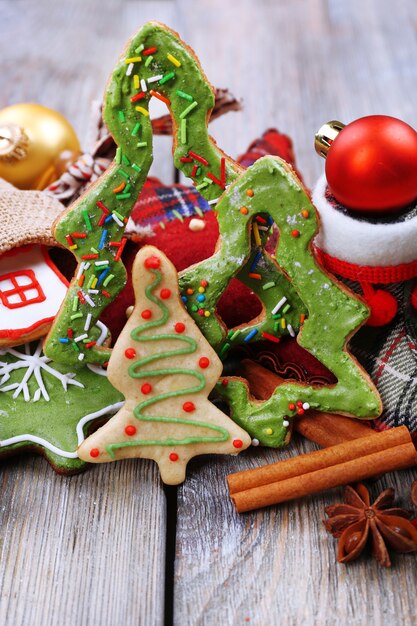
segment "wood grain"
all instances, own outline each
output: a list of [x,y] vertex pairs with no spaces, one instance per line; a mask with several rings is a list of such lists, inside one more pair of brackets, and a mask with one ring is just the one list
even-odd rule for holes
[[2,463],[0,479],[1,508],[0,513],[0,624],[12,626],[51,625],[125,624],[131,626],[142,624],[163,624],[163,603],[166,513],[165,500],[156,468],[151,462],[128,462],[96,468],[78,476],[66,477],[56,475],[43,460],[27,457]]

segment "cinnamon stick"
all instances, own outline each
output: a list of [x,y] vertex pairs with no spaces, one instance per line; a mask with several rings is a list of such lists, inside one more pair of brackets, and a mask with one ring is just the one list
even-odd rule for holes
[[[322,447],[332,446],[340,443],[374,434],[367,422],[345,416],[319,412],[311,409],[304,415],[294,420],[293,428],[304,437]],[[248,382],[251,393],[260,400],[268,399],[277,387],[287,381],[259,364],[249,359],[243,359],[240,365],[239,372]]]
[[238,512],[244,512],[257,509],[310,495],[336,487],[367,479],[389,471],[408,468],[412,463],[417,463],[416,451],[411,449],[409,443],[370,455],[366,456],[366,462],[364,466],[364,459],[355,459],[346,463],[331,467],[331,472],[326,468],[297,477],[236,493],[232,495],[232,499]]
[[410,442],[411,438],[407,427],[402,426],[366,437],[354,440],[323,449],[300,455],[265,466],[232,474],[228,476],[229,489],[231,494],[245,490],[276,482],[311,472],[324,467],[331,467],[343,463]]
[[407,428],[403,426],[300,456],[256,469],[238,473],[228,476],[230,494],[238,512],[244,512],[314,494],[338,486],[367,479],[389,471],[406,468],[417,464],[417,452]]

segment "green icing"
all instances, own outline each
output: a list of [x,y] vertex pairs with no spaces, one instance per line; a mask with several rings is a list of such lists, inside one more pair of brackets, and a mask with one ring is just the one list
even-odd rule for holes
[[[76,372],[75,377],[63,366],[49,361],[41,352],[41,343],[0,350],[0,457],[18,453],[28,449],[34,449],[44,455],[58,472],[71,473],[82,470],[87,465],[78,458],[76,453],[79,442],[77,435],[77,425],[84,416],[102,411],[102,416],[94,418],[81,428],[84,434],[89,430],[92,424],[102,422],[110,412],[104,409],[122,401],[124,396],[113,388],[105,376],[96,373],[87,368]],[[40,391],[41,387],[49,397],[49,402]],[[77,384],[70,384],[71,379]],[[67,387],[65,391],[62,380]],[[62,452],[54,451],[55,447]]]

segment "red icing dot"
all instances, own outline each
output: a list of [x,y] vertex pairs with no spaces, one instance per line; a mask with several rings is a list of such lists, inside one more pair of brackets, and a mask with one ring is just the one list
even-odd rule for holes
[[148,383],[144,383],[141,387],[141,392],[146,395],[150,393],[152,390],[152,385]]
[[291,411],[293,411],[295,408],[295,404],[293,403],[289,403],[288,405],[288,409]]
[[297,414],[299,415],[303,415],[305,412],[303,408],[301,407],[299,408],[297,408]]
[[152,313],[151,311],[147,309],[142,311],[141,315],[143,319],[150,319],[152,317]]
[[185,329],[185,324],[181,323],[183,322],[177,322],[174,327],[176,332],[179,333],[183,333]]
[[203,310],[205,309],[200,309],[197,311],[200,316],[204,316],[205,311]]
[[303,405],[302,401],[297,401],[296,404],[297,407],[302,407]]
[[192,412],[194,411],[196,407],[195,407],[194,403],[190,402],[185,402],[182,407],[185,412]]
[[157,269],[160,267],[161,263],[160,259],[157,256],[153,255],[146,259],[144,264],[147,269]]
[[160,297],[163,299],[169,299],[171,295],[171,290],[166,288],[163,288],[160,293]]
[[201,280],[200,283],[201,286],[205,288],[209,285],[208,281],[206,280]]
[[169,455],[169,459],[174,462],[178,460],[179,458],[178,454],[176,453],[172,453]]
[[295,229],[291,231],[291,236],[295,238],[298,238],[300,235],[300,231],[296,229]]
[[129,359],[131,359],[135,358],[136,354],[136,350],[133,348],[129,348],[125,350],[125,357]]
[[90,456],[93,458],[97,458],[99,455],[100,454],[99,450],[100,449],[94,448],[90,450]]
[[233,442],[233,446],[238,449],[242,448],[243,444],[243,442],[239,439],[235,439]]
[[137,432],[137,428],[136,427],[132,425],[129,425],[125,427],[125,431],[126,435],[131,436],[132,436]]
[[227,386],[229,382],[227,378],[223,378],[225,379],[222,379],[221,383],[223,386]]
[[208,358],[206,357],[201,357],[199,360],[199,367],[203,369],[205,369],[209,366],[210,362]]

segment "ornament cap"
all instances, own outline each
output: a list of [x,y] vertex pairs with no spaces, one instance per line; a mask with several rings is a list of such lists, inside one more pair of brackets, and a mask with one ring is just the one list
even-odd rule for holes
[[318,131],[315,136],[315,149],[318,154],[324,158],[326,158],[331,145],[345,125],[341,122],[336,120],[332,120],[322,125]]
[[24,129],[17,124],[9,123],[2,123],[0,126],[0,161],[9,162],[19,161],[26,158],[29,144],[29,139]]

